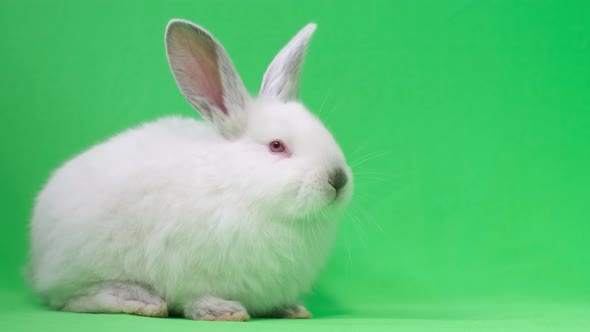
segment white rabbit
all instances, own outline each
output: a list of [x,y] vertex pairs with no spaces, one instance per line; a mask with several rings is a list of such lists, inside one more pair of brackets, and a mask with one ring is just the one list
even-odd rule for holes
[[125,313],[149,316],[166,316],[170,313],[201,320],[247,320],[251,317],[310,318],[310,313],[298,301],[301,295],[310,290],[314,278],[328,256],[339,218],[352,196],[352,174],[338,145],[323,124],[298,101],[299,75],[305,48],[315,28],[314,24],[307,25],[279,52],[266,71],[258,98],[250,97],[222,45],[207,30],[187,21],[175,19],[168,24],[165,37],[168,60],[181,92],[208,122],[179,117],[167,117],[126,131],[78,155],[56,171],[37,198],[31,225],[31,282],[36,293],[53,309],[79,312]]

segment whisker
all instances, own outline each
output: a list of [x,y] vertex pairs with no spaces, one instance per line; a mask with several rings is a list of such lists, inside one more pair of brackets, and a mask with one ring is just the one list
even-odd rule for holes
[[356,216],[352,215],[349,211],[345,211],[346,215],[352,220],[352,224],[355,229],[356,233],[357,233],[362,244],[364,248],[367,248],[367,246],[364,238],[363,237],[364,231],[362,231],[362,226],[357,223],[361,222]]
[[[389,185],[394,182],[394,179],[390,178],[379,177],[373,176],[369,177],[365,177],[361,176],[362,177],[356,177],[357,182],[356,186],[357,188],[361,187],[365,184],[373,183],[377,183]],[[358,180],[362,180],[363,181],[358,181]]]
[[321,104],[318,111],[318,118],[322,119],[321,118],[321,115],[324,108],[326,102],[332,91],[332,89],[329,89],[324,98],[324,99]]
[[391,173],[381,172],[363,171],[359,172],[354,172],[353,174],[355,177],[359,175],[373,175],[385,177],[392,177],[392,175]]
[[359,206],[357,207],[351,207],[351,210],[357,212],[363,215],[363,219],[373,224],[379,230],[383,233],[385,233],[385,232],[379,223],[376,221],[374,217],[369,214],[366,210]]
[[338,105],[334,105],[328,112],[326,112],[325,116],[327,117],[329,115],[334,112],[334,109],[335,111],[338,107]]
[[347,232],[340,232],[343,233],[346,240],[345,242],[346,246],[346,252],[347,262],[349,266],[352,266],[352,262],[351,247],[351,243],[349,235],[348,236]]
[[370,154],[364,157],[357,161],[350,164],[350,167],[354,169],[354,167],[358,166],[370,160],[375,158],[384,156],[388,154],[392,153],[392,151],[386,150],[387,151],[375,152]]
[[354,155],[360,151],[362,149],[366,147],[369,142],[369,139],[365,139],[363,143],[358,145],[352,152],[348,154],[350,157],[354,157]]

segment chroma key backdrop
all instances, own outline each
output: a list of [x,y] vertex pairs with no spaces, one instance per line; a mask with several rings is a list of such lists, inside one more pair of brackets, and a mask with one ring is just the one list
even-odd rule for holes
[[[590,1],[466,0],[319,1],[302,0],[78,1],[4,0],[0,2],[0,29],[2,36],[0,60],[0,331],[433,331],[590,331]],[[301,100],[325,122],[340,144],[355,174],[355,193],[350,207],[341,221],[331,257],[320,274],[312,292],[302,300],[315,316],[309,320],[256,319],[245,323],[201,322],[175,318],[161,319],[124,315],[80,314],[50,311],[31,293],[22,272],[28,261],[28,227],[35,196],[53,170],[72,156],[125,129],[170,114],[200,118],[178,91],[164,55],[164,29],[170,18],[184,18],[206,27],[224,44],[250,93],[257,92],[265,67],[284,44],[309,21],[319,24],[308,50],[301,82]]]

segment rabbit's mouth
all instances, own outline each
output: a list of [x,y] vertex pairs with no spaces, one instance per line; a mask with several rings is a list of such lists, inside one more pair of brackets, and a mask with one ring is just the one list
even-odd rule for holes
[[349,185],[339,190],[334,190],[334,196],[330,204],[335,206],[339,208],[345,208],[349,203],[352,197],[352,192],[351,185]]
[[328,175],[328,182],[331,187],[332,195],[333,197],[330,203],[331,205],[335,205],[346,206],[349,202],[351,198],[352,194],[352,188],[353,184],[351,172],[346,170],[343,168],[338,168]]
[[348,168],[336,168],[329,172],[319,172],[305,177],[299,184],[293,206],[293,212],[298,214],[322,210],[339,210],[345,208],[351,200],[352,196],[353,186],[352,175]]

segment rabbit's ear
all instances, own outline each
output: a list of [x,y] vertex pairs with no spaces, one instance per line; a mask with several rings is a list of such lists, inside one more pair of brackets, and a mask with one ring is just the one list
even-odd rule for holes
[[175,19],[169,22],[165,33],[166,50],[169,64],[178,85],[183,95],[200,113],[204,118],[214,123],[222,135],[227,138],[233,138],[239,136],[245,128],[246,124],[245,104],[250,98],[228,55],[222,45],[205,29],[185,20]]
[[260,96],[270,96],[277,97],[284,101],[296,100],[298,98],[299,90],[300,72],[306,47],[313,33],[316,28],[316,24],[310,23],[297,33],[291,40],[275,57],[269,66],[265,73],[260,91]]

